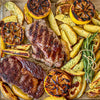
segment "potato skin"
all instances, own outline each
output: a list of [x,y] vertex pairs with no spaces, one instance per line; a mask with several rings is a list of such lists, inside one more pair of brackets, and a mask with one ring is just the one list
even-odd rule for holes
[[56,21],[54,15],[52,11],[51,10],[49,16],[48,14],[48,18],[50,25],[50,26],[55,33],[59,36],[61,35],[61,34]]
[[61,24],[60,27],[61,30],[62,28],[63,32],[64,30],[71,44],[74,45],[77,41],[77,36],[73,29],[68,25],[66,24]]
[[[81,88],[82,88],[82,77],[81,76],[74,76],[72,81],[72,86],[71,89],[69,90],[69,95],[67,96],[68,97],[68,99],[74,99],[75,97],[77,97],[78,93],[81,91]],[[77,86],[75,84],[77,84]],[[74,91],[74,92],[73,91]],[[73,93],[72,93],[73,92]]]
[[71,69],[78,63],[81,58],[81,54],[78,54],[78,55],[69,61],[61,68],[62,70]]
[[21,98],[22,98],[26,100],[31,100],[33,99],[26,94],[20,89],[16,86],[14,85],[12,85],[12,89],[15,94]]
[[24,20],[24,16],[22,11],[19,9],[15,3],[9,1],[5,3],[5,6],[10,12],[11,10],[12,14],[17,16],[18,20],[18,22],[22,25]]
[[19,22],[17,20],[17,16],[13,15],[12,16],[8,16],[3,18],[2,21],[6,22],[4,23],[11,22]]
[[77,98],[80,98],[82,96],[86,89],[87,84],[85,78],[85,76],[82,77],[83,83],[82,81],[82,86],[81,90],[77,96]]
[[70,53],[70,57],[73,58],[77,55],[81,47],[84,40],[83,38],[81,39],[80,39],[78,43],[74,46],[72,51]]
[[56,19],[59,21],[63,22],[64,24],[68,24],[68,25],[73,27],[74,25],[75,27],[75,24],[71,19],[69,16],[62,14],[58,14],[60,15],[56,15],[55,18]]
[[91,35],[91,33],[87,31],[86,31],[82,28],[78,26],[74,26],[73,29],[78,35],[86,38]]
[[100,26],[100,21],[98,19],[92,18],[92,20],[91,20],[94,25],[96,25]]
[[16,97],[18,96],[15,96],[15,95],[12,91],[9,86],[4,83],[5,82],[0,81],[0,89],[2,93],[7,99],[8,100],[8,99],[13,100],[20,100]]
[[67,43],[69,51],[72,51],[72,47],[70,46],[72,46],[67,37],[64,31],[62,29],[61,32],[61,36],[62,40],[63,40]]
[[98,32],[100,33],[100,26],[90,24],[86,24],[83,26],[86,31],[91,32],[93,33]]

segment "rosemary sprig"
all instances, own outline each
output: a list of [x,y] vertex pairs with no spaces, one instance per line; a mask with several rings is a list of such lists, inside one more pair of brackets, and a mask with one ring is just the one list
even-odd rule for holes
[[85,78],[87,81],[87,83],[91,82],[93,78],[94,74],[95,58],[95,56],[93,52],[93,40],[98,33],[94,33],[94,34],[84,40],[82,50],[83,48],[82,53],[82,57],[84,65],[85,77]]

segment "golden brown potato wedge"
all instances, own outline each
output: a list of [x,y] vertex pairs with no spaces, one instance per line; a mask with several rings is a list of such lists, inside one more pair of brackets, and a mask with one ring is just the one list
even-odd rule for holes
[[70,57],[73,58],[78,54],[84,40],[83,38],[81,39],[80,39],[78,43],[71,49],[73,49],[70,53]]
[[28,50],[31,46],[31,44],[25,44],[21,45],[12,45],[11,48],[12,49],[24,50]]
[[95,88],[99,86],[100,88],[100,70],[95,76],[92,81],[89,85],[89,86],[91,89]]
[[96,63],[99,59],[100,61],[100,50],[98,50],[96,54]]
[[86,89],[87,84],[84,76],[82,78],[83,82],[82,80],[82,86],[81,90],[77,96],[77,98],[80,98],[84,93]]
[[0,34],[0,58],[5,56],[5,54],[1,51],[5,49],[5,44]]
[[61,69],[64,70],[71,69],[78,63],[81,58],[81,53],[78,54],[78,55],[66,63]]
[[100,45],[100,35],[98,33],[95,38],[93,40],[94,44],[93,51],[95,52],[99,49]]
[[91,34],[91,33],[86,31],[82,28],[78,26],[74,26],[73,28],[74,30],[78,35],[86,38],[90,36]]
[[64,31],[62,29],[61,31],[61,38],[66,41],[66,42],[68,45],[69,50],[72,51],[71,45]]
[[64,48],[64,50],[67,56],[67,58],[66,56],[68,62],[70,59],[70,52],[68,48],[68,44],[62,39],[61,38],[61,42]]
[[21,25],[23,23],[24,17],[23,12],[19,9],[15,3],[9,1],[5,3],[5,7],[10,11],[12,15],[16,15],[18,19],[18,21]]
[[48,14],[48,18],[50,25],[50,26],[55,33],[59,36],[61,35],[59,28],[55,19],[54,15],[52,11],[51,10],[49,16]]
[[68,3],[71,4],[75,1],[73,0],[58,0],[56,4],[56,6],[57,6]]
[[60,15],[56,15],[55,18],[56,19],[59,21],[64,22],[62,23],[67,24],[71,26],[75,26],[75,22],[74,24],[70,17],[62,14],[58,14]]
[[29,14],[27,8],[27,4],[25,4],[24,9],[25,21],[29,24],[31,24],[33,20],[31,16]]
[[49,96],[51,97],[47,97],[43,100],[67,100],[63,97],[57,97]]
[[76,72],[71,69],[65,68],[67,69],[62,69],[65,71],[69,74],[75,76],[82,76],[86,73],[83,71],[78,71]]
[[97,9],[96,11],[96,17],[99,21],[100,19],[100,13]]
[[86,24],[83,26],[86,31],[94,33],[96,32],[100,32],[100,26],[90,24]]
[[24,57],[29,58],[30,56],[29,52],[27,51],[18,50],[10,49],[5,49],[3,50],[2,50],[4,54],[14,55]]
[[100,26],[100,21],[98,19],[92,18],[92,23],[96,25]]
[[21,89],[14,85],[12,85],[12,90],[15,94],[21,98],[23,98],[25,100],[32,100],[32,98],[30,97],[21,90]]
[[100,72],[100,59],[96,64],[95,71],[95,75],[99,70]]
[[15,96],[15,95],[10,88],[10,87],[1,81],[0,82],[0,89],[5,98],[7,98],[7,100],[20,100],[16,97],[18,96]]
[[11,22],[17,22],[17,16],[13,15],[12,16],[8,16],[3,18],[2,21],[6,22],[4,23]]
[[56,9],[56,15],[63,14],[68,14],[70,9],[71,4],[62,4],[64,5],[59,5]]
[[98,96],[100,96],[100,87],[96,87],[98,88],[89,89],[87,92],[86,90],[86,94],[89,96],[87,97],[94,98]]
[[84,67],[83,60],[81,60],[78,64],[73,67],[72,70],[76,71],[75,72],[79,71],[83,71]]
[[69,95],[67,96],[69,100],[70,99],[75,99],[73,98],[77,97],[78,93],[81,91],[82,85],[82,77],[80,76],[74,76],[72,83],[71,89],[69,91]]
[[77,41],[77,35],[76,34],[70,26],[66,24],[61,24],[60,26],[60,30],[61,28],[66,34],[71,44],[74,45]]

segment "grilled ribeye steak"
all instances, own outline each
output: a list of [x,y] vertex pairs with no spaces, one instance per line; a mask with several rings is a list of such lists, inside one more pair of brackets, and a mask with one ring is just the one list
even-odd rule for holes
[[45,21],[43,20],[38,20],[33,23],[27,26],[26,31],[26,36],[31,43],[32,44],[33,52],[32,57],[43,62],[49,66],[53,66],[53,65],[57,67],[61,67],[63,63],[64,59],[64,53],[61,42],[60,40],[54,32],[47,26]]
[[28,61],[20,57],[11,56],[11,57],[6,58],[1,62],[0,63],[0,76],[2,79],[4,81],[13,85],[15,85],[19,87],[19,88],[23,90],[23,92],[28,94],[29,96],[34,98],[38,98],[42,95],[44,91],[44,86],[43,86],[45,75],[46,77],[46,74],[40,65],[37,65],[36,63]]

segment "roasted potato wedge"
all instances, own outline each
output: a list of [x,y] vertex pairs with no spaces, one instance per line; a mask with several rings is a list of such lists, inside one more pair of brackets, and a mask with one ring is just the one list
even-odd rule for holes
[[24,9],[25,21],[29,24],[31,24],[33,21],[32,17],[29,15],[27,8],[27,4],[25,4]]
[[100,33],[100,26],[90,24],[86,24],[83,26],[86,31],[91,32],[93,33],[98,32]]
[[10,88],[10,87],[1,81],[0,82],[0,89],[5,98],[7,98],[7,100],[9,99],[10,100],[20,100],[16,97],[18,96],[15,96],[15,95]]
[[59,5],[56,9],[56,15],[63,14],[68,14],[70,9],[71,4],[62,4],[64,5]]
[[100,72],[100,59],[96,64],[95,72],[96,74],[99,70]]
[[56,97],[50,96],[52,97],[47,97],[43,100],[67,100],[63,97]]
[[68,62],[70,59],[70,52],[68,48],[68,44],[63,40],[61,38],[61,42],[64,48],[64,50],[67,56],[67,58],[66,56]]
[[99,21],[100,19],[100,13],[97,9],[96,11],[96,17]]
[[100,87],[96,87],[98,88],[89,89],[87,92],[86,90],[86,94],[89,96],[87,97],[94,98],[98,96],[100,96]]
[[3,18],[2,21],[6,22],[4,23],[11,22],[17,22],[17,16],[13,15],[12,16],[8,16]]
[[62,29],[61,31],[61,38],[66,41],[66,42],[68,45],[69,50],[72,51],[71,45],[64,31]]
[[100,35],[98,33],[95,38],[93,40],[94,44],[93,51],[95,52],[99,49],[100,45]]
[[92,81],[89,85],[89,86],[91,89],[95,88],[99,86],[100,88],[100,70],[95,76]]
[[50,25],[50,26],[55,33],[59,36],[61,35],[59,28],[55,19],[54,15],[52,11],[51,10],[49,16],[48,14],[48,18]]
[[78,63],[81,58],[81,53],[78,54],[78,55],[66,63],[61,69],[64,70],[71,69]]
[[14,55],[24,57],[29,58],[30,56],[29,52],[20,50],[9,49],[6,49],[2,50],[4,54]]
[[56,4],[56,6],[57,6],[67,3],[71,4],[75,1],[73,0],[58,0]]
[[77,72],[71,69],[65,68],[67,69],[63,69],[64,71],[71,75],[76,76],[82,76],[86,73],[82,71],[77,71]]
[[82,28],[78,26],[74,26],[73,28],[74,30],[78,35],[86,38],[90,36],[91,34],[91,33],[86,31]]
[[79,71],[83,71],[84,67],[83,60],[81,60],[78,64],[74,66],[72,70],[76,71],[75,72]]
[[31,44],[25,44],[21,45],[12,45],[11,48],[12,49],[24,50],[28,50],[31,46]]
[[70,57],[73,58],[78,54],[84,40],[83,38],[81,39],[80,39],[78,43],[71,49],[73,49],[70,53]]
[[81,90],[77,96],[77,98],[80,98],[84,93],[85,92],[87,83],[86,84],[85,76],[83,76],[82,78],[83,82],[82,80],[82,86]]
[[66,24],[61,24],[60,26],[60,30],[61,28],[66,34],[71,44],[74,45],[77,41],[77,35],[76,34],[70,26]]
[[100,21],[98,19],[92,18],[92,23],[96,25],[100,26]]
[[10,11],[12,15],[16,15],[18,19],[18,22],[21,24],[23,24],[24,17],[23,12],[19,9],[15,3],[9,1],[5,3],[5,7]]
[[12,90],[15,94],[21,98],[23,98],[25,100],[32,100],[32,98],[30,97],[21,90],[21,89],[14,85],[12,85]]
[[5,44],[0,34],[0,58],[5,56],[5,54],[1,51],[5,49]]
[[75,26],[75,22],[74,24],[70,17],[62,14],[58,14],[60,15],[56,15],[55,18],[56,19],[59,21],[60,21],[71,26]]
[[82,77],[80,76],[74,76],[72,83],[71,89],[69,91],[69,95],[66,97],[69,99],[75,99],[73,98],[77,97],[78,93],[81,91],[82,85]]
[[96,63],[99,59],[100,61],[100,50],[98,50],[96,54]]

